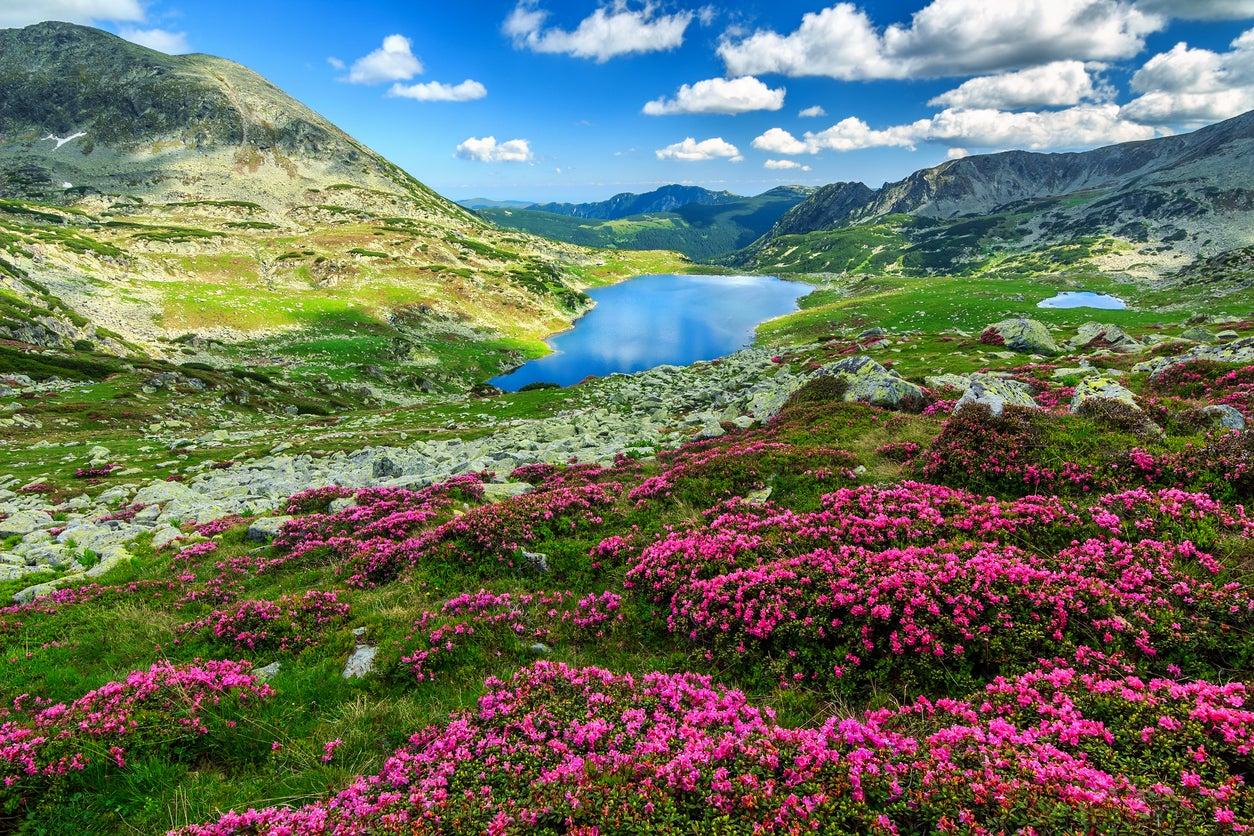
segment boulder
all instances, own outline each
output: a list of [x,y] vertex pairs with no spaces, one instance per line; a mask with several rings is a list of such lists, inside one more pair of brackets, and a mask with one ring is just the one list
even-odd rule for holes
[[1201,414],[1216,426],[1226,429],[1244,431],[1247,423],[1242,413],[1230,406],[1224,405],[1210,405],[1200,410]]
[[922,402],[923,393],[920,387],[893,374],[871,358],[864,355],[856,355],[825,366],[815,372],[815,376],[828,376],[837,378],[846,382],[845,401],[858,401],[890,409],[899,408],[905,402]]
[[1120,353],[1134,353],[1145,350],[1146,346],[1118,326],[1094,322],[1089,322],[1080,326],[1075,337],[1067,342],[1070,347],[1080,349],[1104,349]]
[[1216,336],[1214,332],[1200,325],[1196,325],[1187,329],[1180,334],[1181,339],[1205,343],[1212,343],[1216,342]]
[[48,528],[53,525],[52,517],[43,511],[22,511],[13,514],[0,521],[0,538],[6,538],[16,536],[24,536],[34,531]]
[[981,334],[981,341],[997,344],[996,338],[999,336],[1006,348],[1019,353],[1037,354],[1050,356],[1060,354],[1060,349],[1044,324],[1036,320],[1021,318],[1012,318],[987,326]]
[[955,406],[954,412],[969,404],[976,403],[986,405],[994,416],[1001,416],[1006,405],[1039,408],[1034,399],[1029,386],[1017,380],[1000,378],[992,375],[978,374],[972,375],[969,385]]
[[1137,412],[1142,411],[1136,403],[1132,392],[1117,382],[1108,378],[1098,377],[1087,377],[1079,382],[1076,386],[1069,410],[1073,414],[1081,414],[1088,402],[1096,400],[1117,402],[1123,404]]
[[247,530],[247,537],[250,542],[269,542],[275,538],[285,523],[294,518],[290,516],[276,516],[260,518],[251,522]]
[[509,482],[505,483],[484,483],[482,486],[485,502],[496,502],[512,498],[529,492],[533,489],[530,484],[523,482]]

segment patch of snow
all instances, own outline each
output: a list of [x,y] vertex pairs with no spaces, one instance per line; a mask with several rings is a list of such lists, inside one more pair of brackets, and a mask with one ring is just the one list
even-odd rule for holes
[[60,148],[65,144],[75,139],[85,136],[87,132],[81,131],[64,138],[62,138],[52,135],[51,132],[48,136],[43,137],[41,141],[51,140],[56,142],[55,150]]
[[61,185],[63,189],[69,189],[73,188],[73,184],[67,181],[66,181],[61,184]]

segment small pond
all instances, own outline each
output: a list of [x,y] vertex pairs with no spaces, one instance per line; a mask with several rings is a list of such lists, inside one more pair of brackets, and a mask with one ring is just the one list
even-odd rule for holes
[[1113,310],[1119,310],[1126,309],[1126,303],[1117,297],[1111,295],[1086,291],[1067,291],[1059,293],[1052,297],[1039,302],[1037,306],[1043,308],[1075,308],[1082,307]]
[[810,286],[769,277],[651,275],[588,291],[597,305],[570,329],[547,340],[554,353],[529,362],[509,374],[499,376],[488,382],[510,392],[530,383],[549,382],[567,386],[588,377],[640,371],[664,364],[685,365],[726,355],[751,343],[757,324],[795,310],[797,299],[812,291]]

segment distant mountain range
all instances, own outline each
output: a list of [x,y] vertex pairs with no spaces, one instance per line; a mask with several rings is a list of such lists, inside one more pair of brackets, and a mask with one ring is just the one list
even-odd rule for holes
[[501,227],[515,229],[574,244],[614,249],[673,250],[699,261],[727,255],[752,243],[772,228],[787,210],[804,200],[814,190],[803,186],[780,186],[752,198],[693,186],[669,185],[644,194],[620,193],[605,201],[578,204],[562,203],[540,203],[517,207],[486,199],[460,202]]
[[821,188],[783,215],[767,236],[729,261],[763,270],[804,272],[965,271],[988,269],[1033,270],[1076,264],[1151,273],[1180,267],[1190,261],[1254,243],[1254,112],[1188,134],[1111,146],[1080,153],[1046,154],[1017,151],[955,159],[875,190],[857,182],[840,182]]

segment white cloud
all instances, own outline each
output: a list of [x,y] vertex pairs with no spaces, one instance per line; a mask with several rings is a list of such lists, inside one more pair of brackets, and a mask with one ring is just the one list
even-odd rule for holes
[[815,105],[815,106],[808,107],[799,111],[798,116],[802,118],[814,118],[826,116],[826,112],[822,106]]
[[1249,30],[1231,43],[1232,50],[1226,53],[1191,48],[1180,42],[1172,50],[1153,56],[1133,75],[1130,87],[1139,95],[1123,107],[1121,114],[1124,118],[1145,124],[1198,125],[1229,118],[1254,108],[1254,30]]
[[1232,20],[1254,18],[1254,0],[1139,0],[1137,5],[1146,12],[1162,14],[1176,18],[1196,20]]
[[553,53],[593,59],[601,63],[622,55],[670,50],[682,45],[685,30],[694,18],[694,12],[681,12],[671,15],[658,15],[654,3],[646,2],[642,9],[630,10],[626,0],[614,0],[609,6],[602,6],[584,20],[572,31],[543,27],[549,13],[538,8],[538,0],[520,0],[502,26],[502,31],[512,38],[516,48],[526,48],[539,53]]
[[534,159],[528,140],[522,139],[514,139],[498,144],[494,136],[481,138],[472,137],[457,146],[455,156],[462,159],[484,162],[528,162]]
[[341,71],[347,68],[345,62],[338,58],[333,56],[327,58],[328,64],[333,68]]
[[970,155],[967,149],[959,147],[952,147],[947,150],[946,158],[949,160],[954,160],[963,158]]
[[883,130],[873,130],[862,120],[855,117],[848,117],[830,128],[818,133],[806,132],[805,137],[806,149],[815,152],[822,150],[849,151],[877,147],[888,147],[893,146],[914,149],[916,140],[908,126],[894,127]]
[[420,101],[461,102],[482,99],[487,95],[486,87],[477,81],[467,79],[458,85],[451,85],[438,82],[433,82],[409,85],[395,84],[388,91],[388,96],[410,98]]
[[43,21],[53,20],[84,24],[100,21],[111,21],[139,23],[145,20],[144,8],[138,0],[5,0],[0,5],[0,28],[16,28]]
[[781,128],[771,128],[750,143],[753,148],[769,153],[792,155],[805,153],[809,150],[806,144],[798,140],[789,132]]
[[909,25],[893,24],[879,32],[865,12],[847,1],[804,16],[798,29],[787,35],[764,29],[742,38],[726,37],[717,49],[731,75],[750,75],[775,72],[791,76],[824,76],[844,80],[930,78],[1005,71],[1062,60],[1111,60],[1131,57],[1143,49],[1145,36],[1166,27],[1166,19],[1121,0],[934,0],[915,14]]
[[680,86],[674,99],[668,100],[662,98],[646,103],[642,112],[648,115],[662,115],[696,113],[719,114],[734,114],[762,110],[776,111],[782,107],[785,95],[785,88],[772,89],[756,78],[748,76],[732,79],[714,78]]
[[800,141],[783,129],[773,128],[752,141],[753,148],[773,153],[796,154],[805,153],[816,154],[827,150],[843,152],[878,147],[903,147],[912,149],[920,142],[936,142],[956,148],[1053,150],[1087,148],[1154,137],[1161,131],[1122,118],[1117,104],[1081,104],[1058,111],[1012,112],[989,109],[945,109],[931,118],[875,130],[860,119],[851,116],[821,132],[806,132]]
[[356,84],[377,84],[390,81],[405,81],[423,72],[423,65],[412,53],[410,39],[402,35],[394,34],[385,37],[380,48],[356,60],[352,65],[347,77],[340,79]]
[[168,54],[185,54],[191,51],[185,32],[172,32],[160,29],[142,29],[123,25],[118,34],[123,38],[134,43]]
[[764,164],[764,168],[771,170],[798,170],[806,172],[811,171],[810,167],[791,160],[785,160],[767,159]]
[[901,127],[919,141],[934,141],[957,147],[972,147],[990,149],[1027,149],[1040,151],[1057,149],[1090,148],[1109,144],[1153,138],[1158,132],[1153,128],[1122,119],[1118,105],[1108,104],[1085,104],[1063,110],[1011,113],[989,109],[959,110],[947,109],[930,118]]
[[1092,76],[1082,61],[1058,61],[1020,71],[973,78],[963,83],[958,87],[932,99],[928,104],[934,106],[961,108],[990,108],[1004,110],[1046,107],[1064,107],[1100,97],[1104,93],[1094,86]]
[[658,160],[673,160],[689,162],[725,159],[735,162],[743,160],[738,149],[721,138],[712,138],[698,142],[691,136],[680,142],[655,151]]

